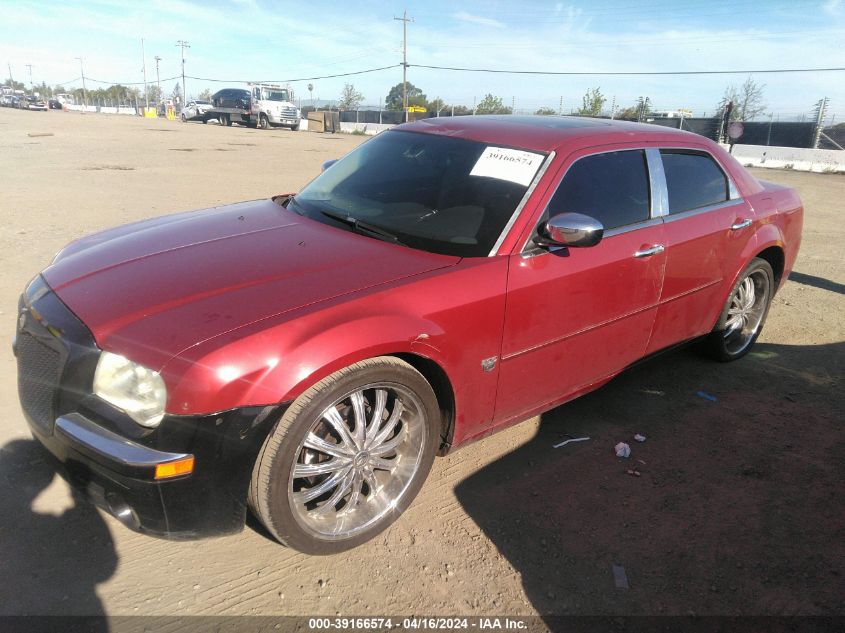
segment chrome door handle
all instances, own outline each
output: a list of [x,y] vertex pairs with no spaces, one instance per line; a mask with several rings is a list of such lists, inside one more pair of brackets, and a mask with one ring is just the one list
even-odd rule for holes
[[731,230],[738,230],[749,226],[753,223],[751,219],[744,219],[736,222],[730,226]]
[[636,258],[640,258],[647,257],[663,252],[665,249],[664,245],[660,244],[657,244],[652,246],[643,248],[635,252],[633,256]]

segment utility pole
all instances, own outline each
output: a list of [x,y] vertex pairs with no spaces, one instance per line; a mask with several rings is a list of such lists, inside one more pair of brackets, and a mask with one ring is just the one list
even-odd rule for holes
[[159,64],[162,59],[159,55],[154,57],[156,64],[156,75],[157,79],[158,99],[160,103],[162,95],[161,90],[160,83]]
[[511,115],[515,115],[515,96],[512,96],[512,106],[511,111],[512,109]]
[[614,95],[612,99],[611,112],[611,120],[615,120],[616,100],[616,96]]
[[28,70],[30,81],[30,91],[32,94],[33,90],[32,67],[32,65],[30,64],[26,64],[26,66]]
[[561,116],[562,116],[563,112],[563,96],[560,96],[559,106],[558,115]]
[[80,66],[81,76],[83,88],[83,105],[87,108],[87,93],[85,84],[85,80],[83,64],[83,58],[79,57],[75,58],[80,61]]
[[10,87],[13,87],[13,82],[14,84],[12,73],[10,62],[7,62],[8,69],[9,73],[9,77]]
[[144,89],[145,107],[149,109],[149,104],[147,84],[146,74],[145,57],[144,42],[144,38],[141,38],[142,58],[142,70],[144,85]]
[[403,95],[403,99],[404,121],[407,122],[408,118],[408,107],[407,84],[407,69],[408,65],[407,60],[407,26],[408,22],[412,22],[413,18],[407,18],[407,10],[404,10],[402,18],[394,17],[394,20],[401,21],[403,22]]
[[184,104],[187,98],[186,94],[185,77],[185,48],[190,48],[189,42],[182,40],[178,40],[176,46],[181,47],[181,57],[182,79],[182,99]]

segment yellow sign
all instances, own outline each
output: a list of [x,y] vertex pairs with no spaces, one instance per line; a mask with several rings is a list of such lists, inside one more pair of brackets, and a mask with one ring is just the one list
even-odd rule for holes
[[155,107],[146,107],[148,108],[144,108],[144,117],[147,118],[156,118],[157,116],[157,111]]
[[419,106],[409,106],[407,109],[408,112],[424,113],[427,112],[426,108]]

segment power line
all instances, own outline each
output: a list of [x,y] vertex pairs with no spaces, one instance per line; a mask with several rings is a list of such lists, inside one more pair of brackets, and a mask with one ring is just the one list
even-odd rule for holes
[[311,77],[305,77],[257,81],[259,80],[233,79],[219,79],[189,76],[185,77],[200,81],[227,83],[282,83],[317,80],[358,75],[386,70],[402,66],[402,63],[387,66],[352,72],[343,73]]
[[413,67],[439,70],[484,73],[568,76],[644,76],[667,75],[714,75],[737,74],[764,74],[787,73],[834,72],[845,71],[845,67],[796,69],[729,70],[697,71],[598,71],[594,72],[586,71],[552,71],[516,70],[476,68],[451,67],[417,64],[407,64]]
[[[116,82],[100,80],[96,79],[86,76],[84,80],[91,81],[96,83],[112,85],[132,86],[137,85],[144,85],[144,82]],[[173,77],[167,78],[161,81],[170,81],[176,79],[180,79],[180,75],[178,75]]]

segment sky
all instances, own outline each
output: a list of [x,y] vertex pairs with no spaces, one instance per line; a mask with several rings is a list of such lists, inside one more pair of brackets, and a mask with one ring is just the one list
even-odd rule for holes
[[[583,94],[594,86],[619,107],[632,106],[640,95],[650,97],[654,109],[690,108],[697,117],[713,113],[729,84],[741,84],[749,75],[627,76],[550,76],[474,73],[418,68],[414,64],[476,68],[570,72],[616,72],[845,67],[845,0],[712,0],[688,2],[658,0],[545,2],[451,1],[401,2],[362,0],[339,2],[274,2],[262,0],[148,0],[132,3],[115,0],[0,0],[0,60],[18,81],[33,82],[79,87],[81,57],[89,88],[143,82],[141,38],[144,42],[147,81],[156,81],[155,56],[159,56],[163,92],[170,94],[181,71],[179,40],[187,40],[185,74],[223,82],[187,79],[188,96],[256,80],[285,80],[326,76],[390,66],[394,68],[351,76],[290,82],[303,106],[313,99],[338,100],[345,83],[353,84],[368,105],[381,103],[391,87],[402,81],[402,22],[393,19],[408,14],[408,80],[429,97],[469,107],[489,93],[527,113],[544,106],[568,112],[580,106]],[[781,120],[810,115],[817,100],[829,97],[828,121],[845,122],[845,72],[752,75],[764,88],[766,111]]]

